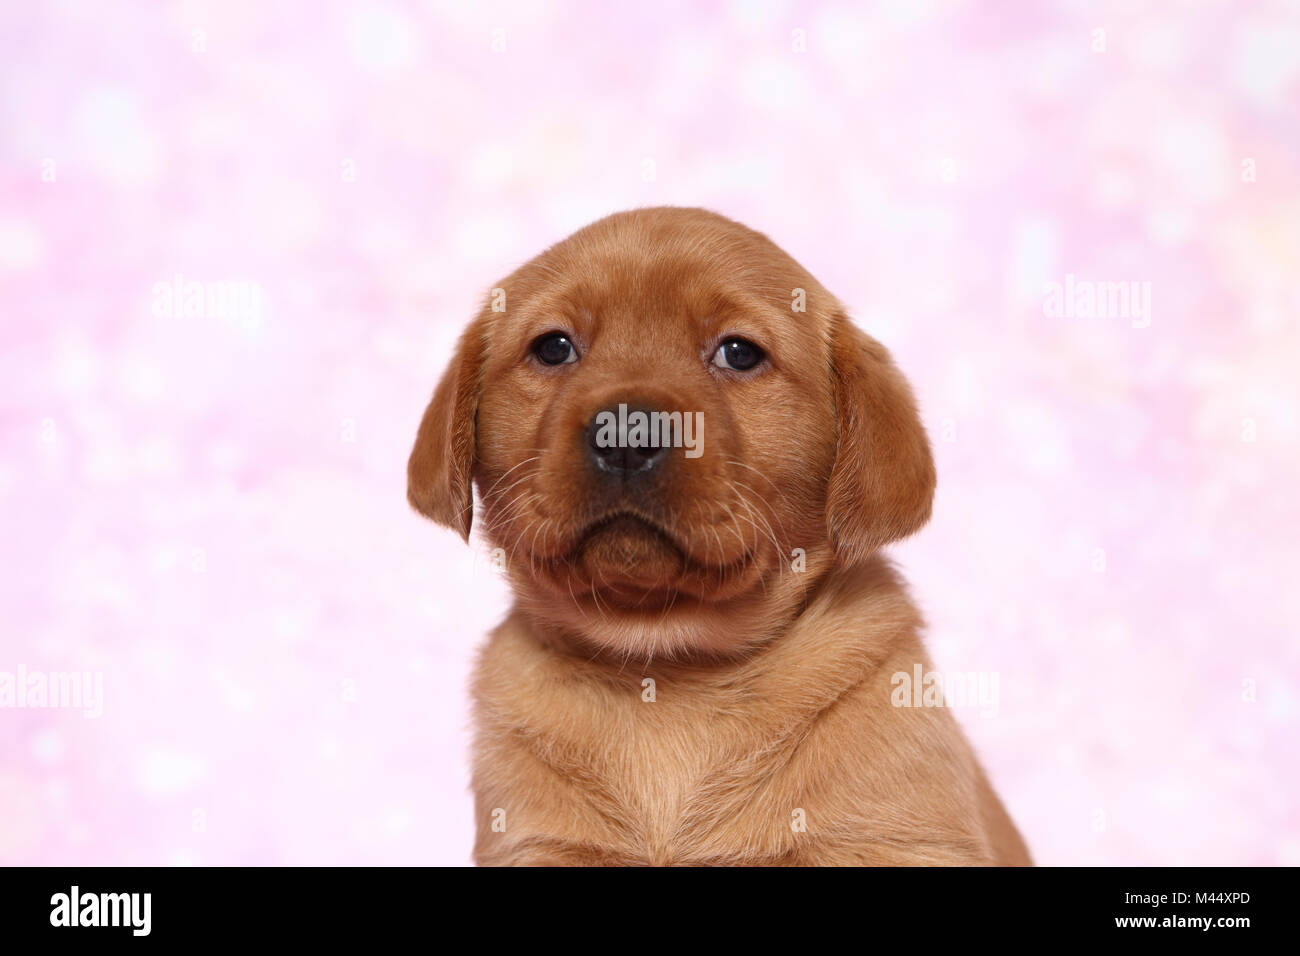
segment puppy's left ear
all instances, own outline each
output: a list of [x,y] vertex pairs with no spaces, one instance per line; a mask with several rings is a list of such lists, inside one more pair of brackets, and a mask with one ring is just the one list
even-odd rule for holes
[[928,441],[910,388],[883,346],[854,326],[842,312],[832,319],[832,371],[837,409],[837,450],[827,493],[827,523],[839,559],[848,564],[863,559],[886,543],[914,533],[928,521],[937,479]]
[[468,541],[473,515],[472,481],[475,458],[476,424],[483,346],[484,324],[480,317],[462,335],[455,355],[437,387],[421,421],[408,463],[408,501],[420,513],[440,524],[453,529]]

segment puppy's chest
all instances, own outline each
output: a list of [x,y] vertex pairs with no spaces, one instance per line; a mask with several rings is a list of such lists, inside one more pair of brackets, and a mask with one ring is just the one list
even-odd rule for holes
[[629,802],[665,830],[676,829],[682,809],[688,807],[714,769],[718,756],[710,739],[698,722],[669,712],[672,705],[646,704],[619,720],[620,734],[603,738],[600,762],[612,775],[621,767],[626,775],[620,786]]
[[590,799],[606,802],[605,812],[617,822],[629,861],[656,864],[702,863],[752,850],[756,841],[744,822],[757,823],[750,803],[755,779],[765,775],[766,760],[738,742],[734,719],[722,719],[701,700],[661,699],[655,701],[621,702],[590,756],[594,785]]
[[[788,862],[808,837],[800,838],[792,827],[801,813],[819,819],[854,796],[841,779],[808,772],[821,761],[828,741],[801,717],[803,712],[817,713],[806,695],[738,675],[725,680],[661,674],[651,687],[640,677],[575,666],[570,658],[547,654],[524,634],[500,632],[480,663],[476,692],[480,704],[477,716],[475,786],[480,815],[480,858],[491,860],[575,860],[664,865]],[[509,822],[499,833],[486,822],[500,808]]]

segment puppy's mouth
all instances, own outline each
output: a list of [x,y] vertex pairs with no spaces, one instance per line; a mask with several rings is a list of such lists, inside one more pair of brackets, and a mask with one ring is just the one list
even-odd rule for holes
[[647,516],[630,511],[618,511],[595,520],[583,529],[569,553],[557,559],[555,570],[567,570],[571,586],[576,584],[581,592],[598,594],[600,599],[631,606],[653,607],[696,594],[702,595],[742,570],[751,557],[747,554],[725,566],[709,565],[692,558],[686,546],[667,528]]
[[670,585],[684,570],[685,558],[683,550],[665,529],[642,516],[628,512],[619,512],[595,522],[583,532],[574,551],[575,565],[581,568],[592,582],[614,589],[657,590]]

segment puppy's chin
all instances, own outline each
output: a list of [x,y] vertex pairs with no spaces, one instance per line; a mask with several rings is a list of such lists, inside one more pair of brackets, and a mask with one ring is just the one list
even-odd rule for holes
[[585,535],[578,549],[576,565],[585,584],[607,601],[636,606],[661,604],[674,597],[685,568],[685,559],[679,547],[660,529],[638,518],[628,515],[620,515],[598,524]]
[[654,522],[620,513],[582,530],[572,547],[554,555],[510,562],[507,569],[519,605],[540,627],[543,634],[561,644],[608,652],[621,661],[630,658],[723,658],[739,654],[770,636],[803,591],[803,576],[785,573],[776,555],[747,550],[727,565],[708,564],[692,556],[690,544]]

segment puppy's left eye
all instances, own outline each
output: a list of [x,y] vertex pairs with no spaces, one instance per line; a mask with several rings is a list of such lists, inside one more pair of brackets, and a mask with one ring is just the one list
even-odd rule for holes
[[577,360],[577,352],[569,338],[561,333],[551,333],[540,337],[533,343],[532,351],[539,361],[546,365],[552,366],[571,363]]
[[764,351],[757,345],[747,340],[739,338],[731,338],[720,344],[713,357],[713,364],[719,367],[739,371],[747,371],[752,369],[760,363],[765,355]]

